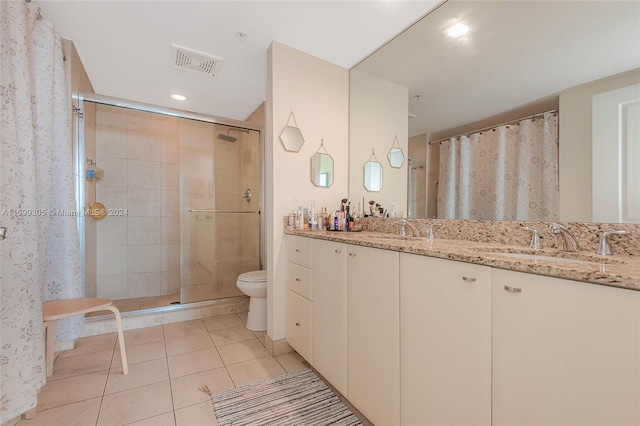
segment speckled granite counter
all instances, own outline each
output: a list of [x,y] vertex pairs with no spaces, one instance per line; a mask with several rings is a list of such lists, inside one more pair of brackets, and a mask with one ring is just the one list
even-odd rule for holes
[[[484,265],[497,268],[536,274],[640,291],[640,258],[620,255],[601,257],[590,252],[566,253],[551,249],[533,250],[526,247],[473,241],[436,238],[432,240],[410,237],[403,239],[396,234],[372,232],[359,232],[355,233],[320,231],[284,231],[287,234],[327,240],[369,247]],[[561,260],[544,260],[529,258],[513,258],[513,253],[518,254],[560,258]]]

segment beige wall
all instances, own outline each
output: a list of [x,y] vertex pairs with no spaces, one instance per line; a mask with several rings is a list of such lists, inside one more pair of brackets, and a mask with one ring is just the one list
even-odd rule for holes
[[[395,212],[403,212],[407,215],[407,178],[408,134],[408,89],[404,87],[352,69],[350,73],[350,148],[349,159],[350,175],[349,196],[353,200],[359,197],[365,197],[365,206],[371,199],[381,204],[384,208],[390,209],[393,203]],[[370,192],[365,189],[363,167],[372,155],[374,148],[376,157],[383,167],[383,186],[380,192]],[[391,168],[387,157],[396,136],[405,156],[405,161],[400,168]]]
[[573,221],[588,222],[592,221],[592,97],[597,94],[609,91],[634,84],[640,83],[640,69],[620,74],[566,90],[560,94],[559,119],[559,173],[560,207],[559,218],[563,221]]
[[[283,217],[299,205],[309,206],[313,199],[318,210],[323,206],[333,210],[338,207],[340,199],[347,197],[348,189],[349,89],[349,73],[346,69],[274,41],[268,50],[266,120],[265,142],[266,146],[266,195],[265,199],[267,243],[268,297],[269,301],[268,316],[268,334],[273,341],[285,338],[285,263],[283,225]],[[319,149],[321,137],[327,150],[334,160],[335,180],[330,188],[317,188],[310,181],[310,158]],[[286,124],[292,110],[306,142],[298,153],[285,151],[278,137]]]

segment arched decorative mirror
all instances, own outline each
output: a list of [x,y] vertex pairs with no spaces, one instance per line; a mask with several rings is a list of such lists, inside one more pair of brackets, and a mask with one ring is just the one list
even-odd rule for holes
[[400,168],[404,162],[405,158],[404,154],[401,147],[400,147],[398,139],[396,134],[394,141],[390,150],[387,156],[391,167],[396,168]]
[[364,186],[367,191],[374,192],[378,192],[382,189],[383,183],[382,175],[383,171],[382,165],[377,159],[374,151],[369,160],[365,163],[364,168]]
[[315,186],[328,188],[333,184],[334,174],[334,160],[327,152],[322,139],[319,150],[311,157],[311,181]]
[[[280,139],[286,151],[295,152],[299,152],[305,141],[301,132],[297,125],[293,112],[291,112],[289,118],[285,127],[281,133]],[[294,125],[291,125],[292,120]]]

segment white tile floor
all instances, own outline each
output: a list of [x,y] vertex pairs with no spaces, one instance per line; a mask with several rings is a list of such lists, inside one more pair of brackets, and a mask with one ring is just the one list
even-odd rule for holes
[[216,392],[248,384],[305,368],[302,357],[293,352],[273,358],[264,349],[264,332],[251,332],[245,328],[246,312],[132,330],[124,332],[130,373],[123,376],[116,334],[112,333],[79,339],[76,349],[62,353],[54,364],[54,373],[40,393],[36,418],[30,421],[20,420],[18,426],[68,426],[105,425],[194,426],[217,425],[210,396],[198,390],[205,385]]

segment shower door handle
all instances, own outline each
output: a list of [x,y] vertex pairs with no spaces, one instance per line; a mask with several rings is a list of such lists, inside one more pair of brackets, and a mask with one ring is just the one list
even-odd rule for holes
[[206,209],[189,209],[186,211],[190,212],[194,212],[215,213],[256,213],[256,211],[244,211],[226,210]]

